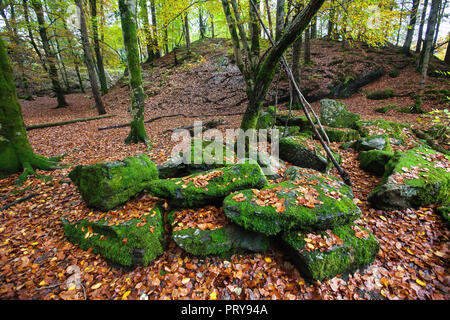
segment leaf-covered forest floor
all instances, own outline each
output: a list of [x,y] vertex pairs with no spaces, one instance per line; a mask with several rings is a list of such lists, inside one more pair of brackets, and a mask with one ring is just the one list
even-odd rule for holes
[[[188,299],[448,299],[450,279],[448,270],[449,238],[450,234],[441,217],[430,207],[389,212],[371,209],[365,200],[381,179],[360,170],[356,152],[352,150],[343,151],[332,145],[344,155],[343,167],[351,174],[354,194],[363,213],[358,223],[370,229],[380,242],[381,249],[374,263],[362,270],[321,282],[307,283],[280,250],[274,249],[264,254],[234,255],[227,259],[212,257],[202,259],[185,253],[170,240],[167,251],[148,266],[130,270],[114,268],[98,255],[80,249],[66,240],[60,218],[66,216],[78,219],[102,213],[88,208],[67,175],[72,168],[40,173],[52,176],[51,182],[31,177],[20,187],[14,184],[19,174],[0,180],[0,208],[17,199],[34,194],[30,199],[0,212],[0,299]],[[37,153],[47,156],[67,154],[63,161],[74,165],[115,160],[145,152],[158,165],[166,161],[174,144],[166,130],[192,124],[194,120],[211,120],[221,118],[226,121],[218,129],[237,128],[246,105],[244,84],[235,65],[221,67],[216,63],[230,51],[219,39],[193,45],[194,53],[188,61],[173,68],[173,54],[157,60],[153,69],[146,64],[143,74],[146,94],[146,119],[178,113],[183,115],[155,120],[145,126],[154,145],[149,154],[144,145],[127,145],[123,143],[129,127],[101,131],[97,128],[129,122],[129,93],[125,81],[120,81],[104,98],[107,111],[117,117],[29,131],[30,142]],[[395,79],[387,75],[364,87],[351,98],[341,100],[364,119],[380,118],[405,122],[414,121],[416,116],[392,110],[382,115],[374,110],[389,103],[405,107],[415,102],[404,94],[415,90],[420,82],[411,59],[395,54],[366,52],[366,57],[356,49],[343,53],[339,45],[316,39],[312,46],[312,58],[317,68],[333,73],[326,66],[337,56],[350,57],[382,63],[410,60]],[[53,109],[57,102],[53,98],[41,97],[33,101],[21,101],[25,123],[29,125],[96,116],[90,94],[71,94],[66,97],[70,105],[64,109]],[[156,201],[145,192],[110,213],[120,220],[151,208]],[[367,99],[364,91],[393,89],[402,96],[379,101]],[[73,266],[79,267],[82,287],[68,289],[66,282],[73,274]],[[430,77],[429,86],[448,89],[448,81]],[[446,107],[431,99],[424,101],[424,111]],[[308,66],[303,75],[306,83],[315,74],[314,66]],[[318,110],[318,101],[312,106]],[[178,58],[184,57],[181,49]],[[274,98],[269,95],[268,103]]]

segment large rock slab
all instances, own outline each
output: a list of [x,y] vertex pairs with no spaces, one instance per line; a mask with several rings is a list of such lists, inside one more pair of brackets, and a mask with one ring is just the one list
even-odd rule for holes
[[157,197],[167,199],[172,206],[177,207],[184,207],[188,208],[201,207],[205,205],[219,203],[228,195],[234,191],[251,188],[261,188],[266,185],[267,180],[261,168],[258,164],[248,163],[244,163],[217,169],[211,170],[181,178],[163,179],[153,181],[148,184],[147,188],[150,193]]
[[69,176],[77,187],[87,205],[91,207],[106,211],[124,203],[141,191],[144,190],[149,182],[158,179],[158,171],[155,165],[145,154],[133,157],[128,157],[121,161],[107,162],[103,162],[92,165],[78,165],[70,172]]
[[204,256],[209,255],[229,256],[232,254],[244,252],[265,252],[270,246],[270,238],[261,234],[246,230],[229,221],[220,209],[212,207],[207,207],[197,210],[188,210],[174,211],[169,214],[168,220],[173,227],[172,238],[176,244],[186,251],[194,255]]
[[162,254],[165,245],[164,230],[164,224],[162,210],[157,206],[145,213],[142,218],[135,218],[122,222],[115,222],[115,220],[107,215],[106,217],[97,221],[91,221],[87,219],[71,222],[63,218],[63,225],[64,231],[68,239],[73,243],[78,244],[80,248],[87,250],[91,248],[95,254],[99,254],[103,257],[116,264],[123,266],[132,267],[141,265],[146,266],[158,256]]
[[368,199],[373,207],[386,210],[422,206],[426,206],[432,204],[441,204],[446,205],[450,203],[450,157],[423,147],[418,147],[405,152],[396,152],[393,158],[387,163],[385,174],[381,182],[373,192],[369,195]]
[[347,111],[347,107],[344,103],[329,99],[322,99],[321,102],[320,116],[320,120],[323,125],[332,127],[337,128],[356,128],[356,123],[360,120],[360,116],[351,112]]
[[[300,167],[309,168],[323,172],[330,168],[332,166],[332,162],[328,162],[326,153],[322,146],[310,139],[308,135],[298,135],[296,136],[292,136],[281,138],[279,142],[279,155],[281,159]],[[342,159],[339,153],[332,152],[338,162]]]
[[349,223],[359,217],[361,213],[360,209],[354,204],[352,190],[336,178],[311,170],[290,167],[287,171],[287,176],[290,180],[278,184],[270,185],[260,190],[250,189],[236,192],[226,197],[223,203],[224,212],[229,219],[246,229],[269,235],[275,235],[286,229],[322,230]]
[[317,280],[330,279],[339,274],[344,274],[352,272],[359,268],[362,268],[373,262],[379,250],[379,243],[372,233],[362,227],[352,224],[346,224],[348,225],[335,227],[335,229],[312,233],[295,230],[284,232],[282,236],[284,245],[291,257],[293,263],[300,271],[304,277],[310,280]]

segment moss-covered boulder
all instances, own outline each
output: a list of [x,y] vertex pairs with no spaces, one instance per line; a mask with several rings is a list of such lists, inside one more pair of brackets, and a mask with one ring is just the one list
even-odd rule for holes
[[[306,128],[311,128],[309,121],[306,116],[297,116],[285,111],[281,112],[278,109],[275,115],[275,107],[271,106],[267,108],[267,113],[269,113],[274,118],[276,114],[276,117],[275,124],[284,128],[286,125],[289,126],[298,126],[302,131],[308,129]],[[313,116],[313,123],[316,123],[316,121]]]
[[414,136],[409,130],[407,125],[391,121],[382,120],[380,119],[375,120],[361,120],[356,123],[356,128],[363,138],[364,137],[386,135],[392,140],[393,139],[398,140],[398,142],[404,144],[407,140],[411,140]]
[[360,120],[360,115],[352,113],[347,110],[347,107],[344,103],[329,99],[321,99],[320,120],[323,125],[336,128],[356,128],[356,122]]
[[274,125],[275,120],[273,115],[271,112],[267,111],[261,111],[260,115],[259,115],[256,127],[256,129],[268,129],[273,127]]
[[158,166],[159,176],[160,179],[183,177],[195,173],[235,164],[236,156],[233,150],[227,147],[227,145],[221,142],[213,140],[207,140],[196,138],[192,138],[190,142],[190,147],[187,152],[183,151],[179,151],[175,156],[163,164]]
[[382,90],[376,91],[369,93],[366,95],[367,99],[374,100],[382,100],[392,98],[394,95],[394,91],[390,89],[386,89],[388,90]]
[[357,219],[361,214],[360,210],[353,202],[352,190],[336,178],[311,170],[296,168],[296,174],[289,168],[288,176],[292,179],[278,184],[270,185],[260,190],[250,189],[236,192],[226,197],[223,203],[224,212],[229,219],[246,229],[273,236],[283,230],[291,229],[322,230],[345,224]]
[[282,237],[285,247],[290,255],[293,263],[301,272],[304,277],[310,280],[317,280],[330,279],[339,274],[344,274],[352,272],[359,268],[362,268],[373,262],[379,250],[379,243],[372,233],[362,227],[352,224],[335,227],[334,229],[313,233],[293,230],[282,233]]
[[176,244],[186,251],[194,255],[204,256],[208,255],[229,256],[232,254],[244,252],[265,252],[269,247],[271,242],[269,237],[262,234],[246,230],[229,221],[224,214],[222,210],[212,207],[208,207],[198,210],[190,210],[172,211],[167,218],[173,227],[172,238]]
[[351,141],[356,140],[360,138],[359,132],[356,130],[348,128],[335,128],[324,126],[324,130],[328,137],[331,143],[332,142],[340,142]]
[[385,134],[381,135],[376,135],[365,137],[362,138],[356,141],[352,146],[355,150],[360,151],[364,151],[377,150],[381,151],[392,152],[392,148],[389,140],[389,136]]
[[107,211],[127,201],[138,193],[145,189],[148,183],[158,178],[158,171],[155,165],[146,155],[142,154],[134,157],[128,157],[121,161],[107,162],[103,162],[88,166],[78,165],[70,172],[69,176],[74,183],[78,188],[84,200],[88,206],[102,210]]
[[385,210],[422,206],[426,206],[432,204],[441,204],[446,205],[450,203],[450,156],[439,153],[424,147],[418,147],[405,152],[396,152],[392,159],[386,165],[385,174],[381,182],[373,192],[369,195],[368,199],[373,207]]
[[[332,162],[328,162],[326,153],[322,146],[311,139],[306,135],[299,135],[297,136],[293,136],[281,138],[279,142],[279,155],[281,159],[300,167],[309,168],[323,172],[330,168],[332,166]],[[342,159],[340,154],[333,152],[333,154],[339,163]]]
[[385,173],[385,167],[387,163],[391,160],[395,153],[389,151],[371,150],[369,151],[363,151],[359,153],[358,158],[360,164],[360,168],[368,172],[372,173],[376,175],[381,176]]
[[93,252],[118,265],[134,267],[140,265],[147,266],[150,262],[163,253],[163,249],[165,245],[164,224],[162,210],[157,206],[143,214],[142,218],[135,218],[122,222],[117,222],[113,219],[106,217],[97,221],[92,221],[85,219],[74,222],[70,222],[63,218],[63,226],[65,234],[70,241],[85,250],[91,248]]
[[442,206],[437,208],[436,207],[436,212],[441,215],[443,219],[445,224],[448,226],[450,226],[450,206]]
[[154,196],[167,199],[172,206],[177,207],[185,207],[190,208],[219,203],[229,194],[235,191],[250,188],[261,188],[266,185],[267,180],[261,168],[258,164],[250,163],[243,163],[235,165],[194,174],[182,178],[162,179],[153,181],[147,185],[148,191]]

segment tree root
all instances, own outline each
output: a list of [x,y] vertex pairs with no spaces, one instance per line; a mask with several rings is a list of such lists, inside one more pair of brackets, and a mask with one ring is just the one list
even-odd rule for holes
[[23,172],[16,182],[16,185],[20,186],[25,182],[30,175],[37,177],[38,179],[42,179],[47,181],[53,179],[49,176],[43,175],[36,173],[36,169],[43,170],[47,171],[54,170],[63,168],[71,166],[68,164],[63,164],[48,158],[35,154],[31,158],[21,162],[23,170]]

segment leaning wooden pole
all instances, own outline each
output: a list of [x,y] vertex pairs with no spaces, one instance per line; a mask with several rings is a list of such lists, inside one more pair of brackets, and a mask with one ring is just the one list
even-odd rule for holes
[[[283,54],[282,53],[281,58],[283,65],[290,80],[300,101],[304,112],[315,133],[326,152],[328,157],[333,163],[345,183],[350,186],[352,185],[349,174],[342,168],[336,160],[330,149],[328,145],[317,129],[305,105],[307,102],[300,90],[296,82],[292,72]],[[266,35],[273,47],[275,44],[266,27],[255,5],[253,0],[249,0],[251,4],[254,8],[260,23]],[[319,123],[322,132],[324,133],[323,129]],[[317,120],[317,115],[313,112],[316,118]],[[328,140],[328,138],[325,133],[326,140]]]

